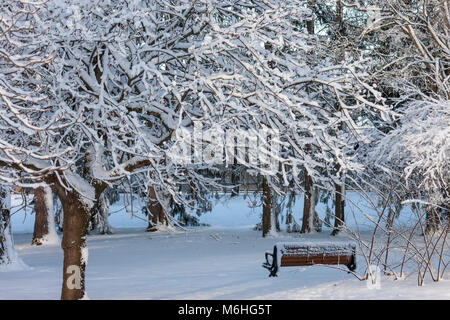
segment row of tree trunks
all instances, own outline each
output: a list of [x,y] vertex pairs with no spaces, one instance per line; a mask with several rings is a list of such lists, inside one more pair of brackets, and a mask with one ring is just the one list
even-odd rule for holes
[[[310,176],[305,169],[304,186],[305,191],[304,196],[304,203],[302,221],[301,233],[308,233],[321,230],[321,222],[315,210],[315,206],[317,201],[318,193]],[[344,213],[344,205],[345,189],[343,184],[341,185],[336,184],[335,201],[335,218],[334,229],[331,234],[335,235],[340,231],[345,220]],[[336,1],[336,20],[339,29],[338,32],[341,32],[343,12],[342,14],[342,2],[339,0]],[[315,34],[315,23],[314,19],[306,21],[308,34]],[[308,8],[314,12],[315,0],[308,0],[307,4]],[[263,210],[263,227],[264,225],[264,208]],[[309,146],[307,146],[307,151],[309,150]],[[264,226],[263,228],[263,237],[264,235]]]
[[[318,199],[318,191],[315,187],[312,179],[309,174],[305,171],[304,182],[305,191],[304,194],[304,202],[302,220],[301,233],[322,232],[322,223],[315,209]],[[262,183],[262,204],[263,208],[262,213],[262,236],[265,237],[276,229],[279,230],[278,219],[275,211],[276,201],[274,201],[276,198],[271,189],[266,177],[264,177]],[[336,185],[337,188],[335,202],[335,226],[332,234],[335,235],[340,231],[344,222],[344,206],[345,204],[343,192],[345,192],[344,186]]]

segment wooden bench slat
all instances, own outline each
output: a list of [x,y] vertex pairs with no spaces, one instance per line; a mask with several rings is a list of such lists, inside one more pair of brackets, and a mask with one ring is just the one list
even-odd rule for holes
[[281,256],[281,267],[288,266],[301,266],[318,264],[337,265],[339,264],[346,265],[350,263],[352,259],[352,256],[331,256],[313,255],[308,256],[310,257],[302,256]]

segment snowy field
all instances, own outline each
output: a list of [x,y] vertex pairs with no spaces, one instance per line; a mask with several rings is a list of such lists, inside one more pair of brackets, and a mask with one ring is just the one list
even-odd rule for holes
[[[337,239],[329,236],[329,229],[319,234],[306,235],[281,233],[276,237],[262,238],[260,232],[251,229],[260,219],[259,208],[254,209],[248,208],[247,202],[240,197],[217,203],[212,212],[207,213],[201,218],[201,222],[208,223],[210,227],[189,228],[185,231],[163,231],[148,234],[144,230],[147,225],[144,217],[136,218],[126,214],[120,205],[111,206],[110,222],[116,232],[112,235],[88,235],[89,259],[86,277],[87,293],[90,299],[450,299],[450,280],[444,280],[438,283],[427,280],[424,287],[418,287],[416,276],[394,282],[390,277],[382,277],[379,289],[369,288],[365,281],[360,281],[346,272],[323,266],[282,268],[277,278],[268,278],[268,271],[261,266],[264,259],[264,252],[271,249],[274,243],[281,241],[325,241]],[[34,216],[20,211],[13,216],[14,239],[18,253],[28,267],[20,270],[0,272],[0,299],[59,299],[61,286],[62,251],[58,245],[35,247],[30,246]],[[357,274],[363,274],[365,267],[359,256]],[[296,205],[296,213],[303,206],[300,200]],[[348,214],[351,221],[352,209],[349,203]],[[358,195],[351,195],[357,202]],[[319,204],[318,213],[323,208]],[[347,239],[342,234],[339,239]],[[368,229],[362,233],[370,234]]]

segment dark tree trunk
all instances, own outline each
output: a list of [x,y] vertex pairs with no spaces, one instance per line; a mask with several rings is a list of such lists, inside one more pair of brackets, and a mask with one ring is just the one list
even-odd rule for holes
[[0,185],[0,265],[11,264],[13,258],[11,254],[14,249],[13,246],[11,230],[10,219],[10,209],[8,204],[10,200],[8,199],[9,195],[8,190],[4,187]]
[[[309,34],[314,34],[315,32],[314,19],[312,19],[307,21],[307,30]],[[313,11],[314,14],[314,0],[308,0],[308,1],[307,5],[309,9]]]
[[[342,24],[343,13],[343,9],[342,2],[341,0],[337,0],[336,3],[336,21],[339,28],[341,24]],[[337,29],[339,30],[341,28]]]
[[86,239],[89,217],[89,210],[80,200],[80,195],[75,191],[67,191],[61,185],[56,185],[55,189],[61,201],[63,209],[63,236],[61,244],[64,253],[63,272],[63,280],[61,298],[63,300],[78,300],[84,297],[85,293],[85,273],[87,261],[83,257],[83,251],[87,252]]
[[281,231],[279,220],[279,217],[281,213],[281,208],[278,200],[279,196],[277,194],[273,194],[272,197],[272,219],[272,223],[275,223],[277,233]]
[[93,231],[93,230],[97,229],[100,234],[113,234],[112,229],[108,221],[108,211],[110,203],[106,191],[103,191],[99,196],[98,194],[96,203],[91,211],[89,223],[89,231]]
[[51,194],[51,190],[48,188],[40,187],[34,190],[34,200],[35,218],[34,231],[32,240],[31,245],[42,245],[44,240],[49,236],[50,232],[55,231],[50,229],[50,228],[55,226],[50,226],[50,219],[53,219],[53,212],[48,212],[53,209],[53,205],[48,203],[49,200],[53,200],[52,196],[47,194],[49,191]]
[[262,186],[263,190],[262,197],[263,210],[262,219],[262,236],[265,237],[269,234],[272,228],[272,193],[269,185],[266,178],[263,178]]
[[337,235],[341,229],[345,222],[345,210],[344,212],[345,204],[344,196],[345,188],[341,185],[335,184],[336,191],[335,194],[335,213],[334,228],[332,232],[332,235]]
[[240,182],[240,175],[236,173],[237,169],[238,169],[236,165],[235,167],[233,164],[234,169],[231,174],[231,183],[236,186],[231,189],[231,197],[234,197],[239,195],[240,187],[239,188]]
[[[341,0],[337,0],[336,3],[336,17],[337,33],[338,39],[342,37],[344,34],[343,15],[343,7],[342,2]],[[343,58],[342,56],[338,58]]]
[[311,206],[314,206],[314,203],[312,203],[313,185],[313,181],[305,169],[304,184],[305,182],[304,204],[303,211],[302,224],[301,233],[308,233],[312,232],[312,225],[311,221],[313,218],[311,215]]
[[168,225],[167,218],[163,207],[158,200],[156,194],[155,190],[152,186],[149,190],[149,194],[148,205],[147,204],[149,215],[149,225],[146,231],[149,232],[154,232],[158,230],[158,226],[163,225]]
[[[337,235],[340,231],[345,222],[345,200],[344,202],[345,196],[345,175],[342,171],[342,179],[340,184],[335,183],[335,213],[334,228],[331,235]],[[342,4],[340,0],[337,3],[337,22],[342,23]],[[341,121],[338,125],[338,130],[341,131],[344,129],[343,123]],[[340,164],[336,164],[336,172],[338,175],[341,169]],[[342,112],[342,107],[340,103],[338,103],[337,110],[338,112]]]
[[[302,220],[302,224],[301,233],[308,233],[312,232],[312,224],[311,220],[314,218],[311,215],[311,206],[314,206],[316,204],[312,201],[313,189],[313,182],[306,169],[305,168],[304,181],[305,190],[304,197],[304,203]],[[312,35],[315,34],[314,19],[312,19],[307,21],[307,28],[308,34]],[[314,0],[307,0],[307,6],[314,14]],[[310,147],[308,144],[305,151],[310,151]],[[307,88],[308,93],[309,92],[309,88]]]

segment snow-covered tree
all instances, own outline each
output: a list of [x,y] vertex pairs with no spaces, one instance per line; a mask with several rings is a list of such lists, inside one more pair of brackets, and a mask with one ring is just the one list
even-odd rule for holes
[[[261,162],[247,160],[258,159],[258,154],[251,154],[246,158],[238,155],[238,162],[264,175],[279,176],[271,180],[271,188],[281,191],[280,186],[291,184],[304,191],[304,171],[312,178],[311,188],[321,186],[334,190],[336,181],[340,184],[342,171],[356,169],[357,165],[350,161],[353,148],[363,128],[355,121],[362,112],[372,113],[387,110],[376,103],[379,97],[378,93],[362,81],[364,61],[350,60],[335,64],[327,58],[329,52],[315,37],[308,33],[304,26],[311,18],[311,12],[304,7],[302,2],[287,2],[261,3],[252,5],[252,9],[237,7],[246,15],[229,12],[222,13],[222,21],[217,28],[213,29],[197,54],[198,73],[202,82],[208,81],[209,88],[201,93],[208,101],[207,107],[224,105],[219,112],[228,112],[233,119],[225,125],[235,128],[252,129],[261,133],[266,127],[279,132],[280,145],[283,146],[282,155],[269,155],[281,163],[282,170],[275,169],[272,174],[261,170]],[[215,67],[214,72],[202,65],[201,61],[209,61]],[[336,163],[341,164],[341,169],[336,171]],[[250,138],[241,145],[251,143]]]
[[[11,186],[46,187],[42,177],[56,170],[63,168],[66,164],[53,162],[68,150],[63,148],[54,148],[50,143],[50,136],[57,131],[70,125],[70,120],[66,121],[58,111],[47,103],[41,79],[47,75],[47,66],[52,60],[52,55],[48,52],[43,40],[45,29],[41,28],[37,14],[46,1],[39,1],[5,0],[0,3],[0,72],[1,76],[0,83],[0,181],[2,192],[2,197],[10,194],[7,189]],[[11,203],[9,199],[1,198],[2,208],[0,236],[0,246],[8,249],[0,251],[0,256],[8,252],[13,252],[12,241],[4,242],[12,237],[7,234],[10,227],[8,213],[10,209],[4,204]],[[0,257],[0,262],[4,263],[12,259]],[[51,142],[57,142],[56,138]]]
[[450,54],[450,45],[448,38],[450,31],[449,1],[435,0],[418,0],[414,1],[379,1],[376,8],[371,8],[374,20],[365,33],[369,36],[375,36],[389,40],[391,61],[374,74],[384,77],[390,84],[395,96],[390,98],[396,105],[398,120],[396,124],[379,143],[373,154],[377,164],[388,172],[386,179],[401,179],[401,185],[407,187],[397,191],[402,200],[419,200],[418,205],[425,204],[422,208],[426,211],[427,231],[433,231],[439,224],[439,220],[443,213],[448,215],[450,199],[449,176],[450,137],[449,133],[450,113],[450,86],[449,82]]
[[[362,113],[384,113],[388,110],[378,104],[378,93],[362,81],[364,61],[355,60],[337,65],[327,59],[315,38],[302,27],[311,17],[311,11],[303,7],[301,1],[224,1],[208,0],[76,1],[53,0],[42,6],[37,27],[33,29],[40,37],[22,38],[21,53],[9,57],[30,57],[43,48],[55,53],[48,65],[35,64],[16,66],[13,61],[9,64],[16,69],[10,80],[22,89],[0,106],[10,110],[9,117],[2,113],[6,130],[16,130],[18,134],[8,137],[14,140],[2,148],[2,180],[12,176],[39,183],[44,180],[60,198],[64,214],[62,247],[64,252],[62,299],[79,299],[85,296],[85,270],[87,262],[86,235],[90,218],[104,190],[117,183],[128,182],[131,191],[135,182],[145,182],[139,187],[149,190],[160,190],[176,201],[183,201],[180,185],[199,191],[216,181],[201,174],[203,169],[215,169],[202,154],[200,162],[178,162],[173,147],[176,143],[185,143],[178,134],[180,128],[192,132],[199,123],[203,126],[202,134],[221,130],[240,133],[248,142],[227,147],[224,158],[230,157],[268,179],[270,187],[277,193],[282,185],[303,186],[302,176],[305,171],[316,186],[333,188],[341,173],[336,171],[336,163],[343,172],[360,169],[352,159],[354,141],[364,128],[354,120]],[[256,136],[260,141],[258,147],[246,155],[241,148]],[[269,139],[264,133],[268,129],[280,134]],[[349,129],[341,134],[336,134],[340,125]],[[21,98],[26,89],[35,94]],[[280,145],[282,150],[270,152],[275,145]],[[11,50],[6,36],[5,49]],[[266,162],[259,156],[266,154]]]

